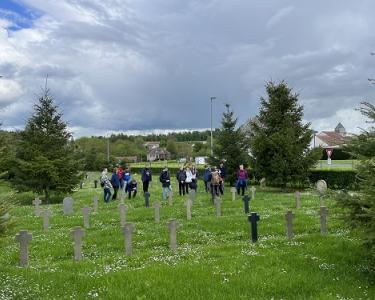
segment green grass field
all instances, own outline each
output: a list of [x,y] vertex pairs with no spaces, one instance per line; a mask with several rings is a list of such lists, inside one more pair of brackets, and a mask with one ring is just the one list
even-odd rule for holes
[[[250,204],[251,210],[259,213],[261,219],[259,223],[259,240],[255,245],[249,241],[249,226],[240,198],[233,202],[227,186],[222,207],[222,217],[215,217],[215,210],[200,183],[196,202],[193,207],[193,220],[186,221],[185,197],[179,197],[174,183],[175,200],[173,207],[163,204],[160,224],[154,224],[154,209],[144,207],[144,199],[139,195],[133,200],[125,200],[129,206],[127,221],[135,224],[136,229],[133,235],[133,255],[129,257],[124,256],[124,240],[119,223],[118,200],[107,205],[103,204],[101,188],[94,189],[92,181],[100,175],[91,173],[83,188],[73,194],[75,215],[64,217],[61,204],[43,206],[53,209],[53,215],[50,220],[52,228],[45,234],[42,229],[42,218],[34,216],[32,206],[17,206],[13,212],[18,225],[9,236],[1,239],[0,266],[0,299],[225,299],[375,299],[375,289],[365,250],[361,247],[358,233],[353,235],[344,227],[339,218],[339,211],[332,200],[325,199],[329,210],[329,234],[324,236],[319,233],[319,198],[311,191],[302,192],[302,208],[297,211],[293,194],[273,191],[257,191],[255,199]],[[99,213],[90,215],[91,228],[87,229],[83,247],[83,262],[73,262],[71,228],[84,225],[80,209],[85,205],[92,205],[93,195],[100,195]],[[34,235],[29,247],[30,262],[27,268],[18,267],[18,245],[13,236],[21,229],[27,229]],[[177,218],[180,225],[177,232],[178,250],[174,253],[169,250],[167,222],[170,218]],[[289,241],[285,235],[285,213],[291,207],[295,215],[294,224],[295,237]],[[151,185],[151,202],[161,199],[161,189],[158,181]],[[10,194],[10,189],[3,184],[0,188],[1,195]]]

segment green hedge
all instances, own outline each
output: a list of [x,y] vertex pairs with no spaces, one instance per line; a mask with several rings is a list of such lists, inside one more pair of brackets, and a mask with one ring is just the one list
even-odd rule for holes
[[[341,189],[358,190],[358,184],[356,178],[357,172],[354,170],[326,170],[312,169],[308,175],[310,183],[314,185],[318,180],[324,180],[327,182],[328,188],[333,189]],[[157,167],[155,168],[151,168],[154,181],[157,181],[160,174],[163,168]],[[174,178],[180,168],[173,167],[168,168],[171,178]],[[132,167],[131,170],[132,174],[138,174],[140,177],[142,167]],[[253,180],[254,174],[252,170],[248,170],[249,174],[249,179],[253,181],[253,184],[258,182]],[[198,169],[199,178],[202,178],[203,173],[203,169]]]
[[319,180],[324,180],[327,182],[328,188],[333,189],[341,189],[356,190],[358,189],[358,185],[356,177],[357,173],[355,170],[310,170],[309,179],[312,184],[315,184]]

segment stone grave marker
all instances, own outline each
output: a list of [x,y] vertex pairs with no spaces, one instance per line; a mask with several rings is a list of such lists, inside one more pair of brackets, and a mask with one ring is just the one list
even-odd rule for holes
[[50,227],[49,218],[52,214],[52,210],[50,209],[46,209],[42,211],[41,214],[43,218],[43,228],[46,233],[48,231]]
[[43,202],[38,198],[34,198],[36,199],[31,202],[35,205],[35,216],[39,217],[41,212],[40,204]]
[[169,193],[168,198],[169,206],[173,206],[173,193],[172,189]]
[[253,199],[255,199],[255,195],[256,189],[253,185],[251,188],[251,192],[252,194],[251,199],[255,200]]
[[160,223],[160,212],[161,204],[160,202],[156,202],[153,204],[154,212],[154,218],[156,223]]
[[90,228],[89,217],[89,213],[90,215],[91,208],[87,207],[83,207],[82,210],[84,225],[85,228]]
[[236,195],[237,189],[235,187],[231,187],[232,201],[235,201],[236,197]]
[[28,244],[32,239],[32,235],[30,232],[29,234],[27,230],[22,230],[15,236],[16,242],[17,240],[20,244],[20,260],[19,265],[22,267],[26,267],[28,264]]
[[176,219],[171,219],[168,224],[168,227],[170,239],[170,248],[172,251],[176,251],[177,249],[177,243],[176,232],[178,224],[177,223]]
[[288,210],[286,214],[285,213],[286,222],[287,220],[286,226],[287,238],[290,239],[293,237],[293,221],[294,215],[291,210]]
[[191,220],[192,216],[191,215],[191,209],[193,202],[191,199],[189,199],[185,201],[186,210],[187,220]]
[[320,209],[320,220],[321,234],[326,234],[327,232],[327,222],[328,210],[325,206],[321,206]]
[[125,241],[125,253],[127,256],[131,256],[132,252],[132,233],[133,233],[135,229],[135,225],[132,223],[125,223],[125,225],[121,227],[124,235]]
[[221,205],[222,201],[219,197],[215,197],[214,203],[216,207],[216,215],[217,217],[221,216]]
[[266,186],[266,178],[263,177],[260,181],[260,187],[263,188]]
[[301,197],[301,193],[298,191],[295,192],[296,208],[299,209],[301,208],[301,201],[300,203]]
[[193,204],[195,202],[196,196],[196,191],[194,190],[190,190],[189,193],[189,197]]
[[71,231],[74,242],[74,259],[77,261],[81,261],[82,259],[82,239],[85,235],[85,230],[78,226],[79,227],[74,227],[72,231]]
[[257,222],[261,219],[260,218],[256,212],[252,212],[251,215],[248,216],[248,221],[251,225],[251,239],[253,243],[257,242],[258,238],[257,226]]
[[98,184],[98,180],[94,180],[94,188],[96,189]]
[[145,207],[149,208],[147,207],[149,207],[149,203],[150,193],[149,192],[145,192],[144,194],[145,202]]
[[243,197],[244,209],[245,214],[249,214],[249,203],[251,199],[248,195],[246,195]]
[[324,197],[327,192],[327,185],[326,181],[322,180],[318,180],[316,184],[316,189],[318,193],[320,200],[320,206],[324,206]]
[[96,214],[98,212],[98,208],[99,198],[96,194],[93,198],[93,209]]
[[123,203],[120,203],[118,207],[119,208],[120,218],[120,223],[121,227],[125,226],[126,220],[126,212],[128,208],[128,206]]
[[73,213],[73,198],[69,197],[67,197],[63,199],[63,210],[65,215],[69,215]]

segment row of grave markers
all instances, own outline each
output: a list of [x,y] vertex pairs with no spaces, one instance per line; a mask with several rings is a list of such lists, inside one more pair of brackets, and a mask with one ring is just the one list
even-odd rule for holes
[[[43,230],[48,231],[50,227],[49,217],[52,215],[51,209],[47,209],[43,210],[40,208],[41,200],[36,199],[32,202],[35,204],[35,216],[43,216]],[[189,199],[186,200],[184,204],[186,207],[186,212],[187,220],[191,220],[192,216],[192,207],[195,200],[195,191],[189,194]],[[83,221],[83,225],[86,229],[90,227],[89,215],[91,211],[90,207],[86,206],[82,208]],[[128,206],[121,202],[119,206],[120,218],[120,222],[121,226],[124,226],[126,219],[126,211]],[[64,199],[64,212],[70,215],[73,211],[73,199],[69,197]],[[152,205],[155,210],[155,222],[158,223],[160,222],[160,214],[161,202],[156,202]],[[252,198],[246,195],[242,198],[244,207],[244,213],[248,215],[250,210],[249,205]],[[221,206],[222,200],[217,196],[214,201],[216,208],[216,216],[221,216]],[[296,192],[295,196],[296,200],[296,208],[298,209],[301,207],[300,202],[301,197],[300,192]],[[94,212],[98,212],[98,197],[94,195],[93,200]],[[149,208],[149,199],[150,195],[147,191],[145,194],[145,206]],[[169,205],[172,205],[172,201],[169,201]],[[322,201],[322,197],[321,200],[321,205],[323,208]]]
[[[121,228],[124,235],[125,245],[125,255],[130,256],[132,253],[132,235],[135,229],[134,223],[125,223],[125,204],[120,204],[119,207],[123,214],[120,214],[121,218],[120,217]],[[24,267],[28,265],[28,244],[32,239],[32,234],[25,230],[21,230],[16,236],[15,238],[20,244],[20,266]],[[85,230],[78,226],[71,231],[74,242],[74,259],[78,261],[82,260],[82,239],[85,235]],[[178,224],[176,219],[171,219],[168,223],[167,227],[169,231],[170,249],[175,252],[177,248],[177,232]],[[252,212],[248,217],[248,221],[250,224],[251,240],[254,244],[258,239],[257,223],[260,219],[259,215],[255,212]],[[286,226],[287,238],[290,239],[293,237],[293,221],[294,215],[290,209],[285,215],[286,221]],[[322,234],[327,234],[327,221],[328,209],[325,207],[320,207],[320,225]],[[160,202],[159,205],[155,205],[155,212],[155,221],[160,222],[160,214],[158,213],[160,208]],[[187,219],[191,220],[191,214],[187,213]]]

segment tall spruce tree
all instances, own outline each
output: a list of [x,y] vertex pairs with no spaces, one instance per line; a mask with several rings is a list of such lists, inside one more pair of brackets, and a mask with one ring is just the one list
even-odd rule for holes
[[227,180],[231,184],[235,183],[236,176],[236,172],[240,164],[247,164],[249,158],[247,150],[247,146],[245,140],[245,136],[239,128],[236,128],[237,120],[234,116],[234,112],[230,108],[230,104],[225,104],[226,110],[223,114],[221,122],[221,127],[217,134],[214,142],[213,155],[210,159],[211,164],[218,166],[220,161],[224,160],[227,173]]
[[[356,168],[358,173],[357,178],[359,182],[360,192],[353,195],[346,193],[340,193],[337,198],[337,204],[345,209],[345,217],[351,227],[364,229],[365,233],[366,244],[371,248],[375,250],[375,127],[373,126],[367,130],[363,130],[361,134],[353,137],[351,141],[347,146],[345,150],[349,152],[354,156],[359,158],[359,163]],[[375,106],[368,102],[363,102],[361,107],[359,110],[369,119],[369,123],[375,124]]]
[[268,182],[281,186],[285,188],[288,183],[297,184],[306,180],[309,168],[313,166],[317,161],[319,157],[319,151],[313,151],[309,150],[312,134],[309,124],[302,124],[303,111],[303,107],[298,104],[298,94],[292,93],[292,89],[288,87],[286,83],[283,81],[277,84],[273,82],[267,82],[266,87],[268,98],[261,98],[261,105],[259,114],[250,124],[251,128],[250,145],[253,166],[257,176],[266,178]]
[[16,164],[13,170],[14,175],[12,181],[20,190],[31,190],[38,193],[43,193],[46,202],[49,202],[51,192],[67,193],[72,191],[79,182],[82,177],[81,173],[82,165],[76,154],[74,145],[71,134],[67,129],[67,125],[62,119],[62,114],[58,112],[58,108],[54,103],[53,98],[46,88],[34,108],[34,113],[27,122],[25,129],[21,135],[21,141],[16,154]]

